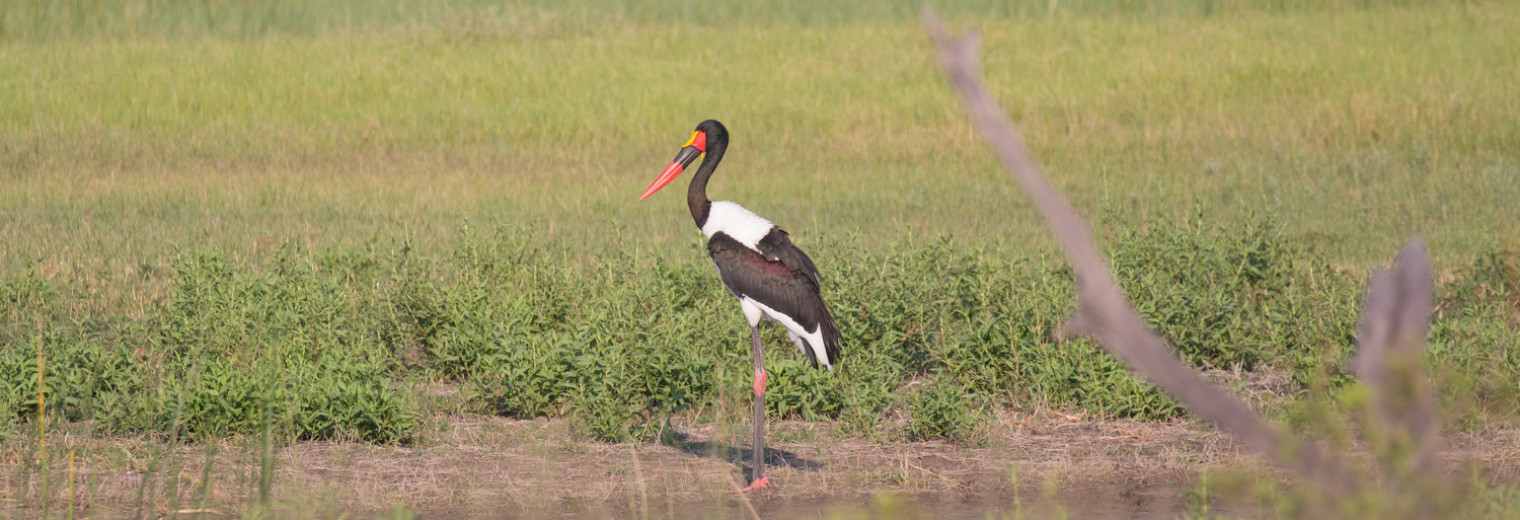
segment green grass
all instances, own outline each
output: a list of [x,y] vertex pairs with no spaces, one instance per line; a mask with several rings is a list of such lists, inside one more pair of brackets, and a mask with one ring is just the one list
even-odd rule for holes
[[[525,30],[554,23],[510,10],[470,18],[478,27],[429,20],[246,38],[152,32],[142,36],[15,39],[0,49],[0,141],[9,245],[0,260],[9,266],[42,259],[63,269],[121,272],[167,257],[178,247],[205,245],[253,256],[259,244],[290,236],[313,246],[414,231],[432,252],[431,237],[464,221],[527,220],[592,255],[613,222],[660,245],[691,237],[677,196],[636,204],[632,200],[696,121],[713,116],[730,124],[736,144],[713,193],[742,202],[785,225],[817,249],[840,230],[954,234],[964,240],[1048,246],[1041,229],[971,133],[936,73],[919,27],[910,18],[815,26],[761,17],[757,22],[657,23],[639,17],[577,30]],[[1251,210],[1278,209],[1290,236],[1327,251],[1337,263],[1360,267],[1383,260],[1412,232],[1428,236],[1441,268],[1460,266],[1482,248],[1514,238],[1519,104],[1506,88],[1520,79],[1512,36],[1520,22],[1503,3],[1280,14],[1248,10],[1220,17],[1059,15],[1054,18],[971,18],[985,33],[988,77],[1062,187],[1086,210],[1114,209],[1139,218],[1175,218],[1195,200],[1203,200],[1211,216],[1234,221]]]
[[[36,414],[35,349],[48,360],[48,413],[110,434],[261,435],[267,427],[295,438],[407,442],[428,418],[428,389],[439,381],[462,384],[471,411],[527,417],[567,416],[591,439],[650,439],[677,413],[720,421],[748,391],[744,328],[675,192],[634,200],[700,119],[719,118],[733,131],[733,146],[710,191],[778,221],[818,260],[846,341],[839,373],[814,371],[771,329],[772,416],[831,422],[848,433],[888,439],[973,438],[982,406],[1058,407],[1123,417],[1174,418],[1179,408],[1088,342],[1055,343],[1050,333],[1072,309],[1071,282],[1037,217],[972,132],[939,75],[912,3],[590,2],[49,2],[21,0],[0,5],[0,375],[0,432],[16,436]],[[1516,295],[1520,180],[1520,9],[1507,2],[1032,1],[959,3],[941,8],[953,23],[982,30],[987,79],[1061,189],[1094,221],[1122,281],[1144,316],[1198,368],[1287,371],[1301,395],[1342,388],[1365,275],[1415,233],[1427,239],[1443,287],[1430,349],[1456,425],[1512,421],[1520,398]]]

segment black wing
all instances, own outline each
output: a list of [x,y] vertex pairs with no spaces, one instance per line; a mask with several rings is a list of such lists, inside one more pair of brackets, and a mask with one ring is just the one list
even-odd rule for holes
[[[810,333],[822,327],[826,354],[831,365],[837,362],[839,355],[839,331],[819,292],[819,277],[816,267],[808,256],[792,244],[786,234],[778,229],[774,229],[757,244],[759,251],[748,247],[722,232],[715,233],[709,240],[708,249],[723,281],[735,296],[753,299],[778,312],[789,316]],[[817,362],[811,349],[803,349],[811,361]]]
[[793,245],[787,233],[779,228],[773,227],[770,232],[757,243],[757,248],[769,262],[780,262],[793,272],[804,275],[811,281],[815,288],[821,287],[820,277],[817,269],[812,260],[801,250]]

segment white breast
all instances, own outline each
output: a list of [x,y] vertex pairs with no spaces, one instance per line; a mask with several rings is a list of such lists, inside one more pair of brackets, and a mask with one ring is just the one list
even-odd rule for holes
[[715,201],[711,205],[707,219],[702,229],[703,234],[710,239],[716,232],[722,232],[748,247],[755,250],[758,243],[774,227],[772,223],[735,203],[727,201]]

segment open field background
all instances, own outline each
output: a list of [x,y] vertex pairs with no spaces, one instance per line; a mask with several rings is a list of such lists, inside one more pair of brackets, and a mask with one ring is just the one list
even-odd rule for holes
[[[39,350],[50,428],[105,446],[112,439],[245,443],[253,451],[303,440],[428,446],[464,417],[552,418],[580,442],[641,442],[742,423],[749,378],[742,320],[710,267],[678,193],[634,200],[702,118],[725,121],[735,141],[710,190],[774,220],[818,260],[847,345],[839,374],[811,371],[777,331],[770,331],[771,414],[828,431],[818,441],[901,443],[944,438],[969,449],[999,446],[997,413],[1046,411],[1110,419],[1170,421],[1181,411],[1087,342],[1056,343],[1048,334],[1072,308],[1072,286],[1034,214],[976,139],[941,79],[911,3],[577,2],[16,2],[0,5],[0,425],[12,502],[42,504],[39,475],[57,479],[66,452],[37,445]],[[1520,115],[1520,9],[1503,2],[1088,1],[966,2],[940,8],[953,23],[981,28],[988,80],[1058,185],[1096,223],[1121,280],[1144,314],[1195,365],[1228,378],[1293,427],[1345,435],[1319,418],[1358,395],[1342,367],[1352,345],[1364,276],[1416,233],[1429,244],[1440,283],[1431,355],[1453,431],[1490,432],[1510,427],[1520,399]],[[170,467],[175,449],[123,460],[91,447],[83,462],[128,472]],[[159,487],[146,500],[178,496]]]

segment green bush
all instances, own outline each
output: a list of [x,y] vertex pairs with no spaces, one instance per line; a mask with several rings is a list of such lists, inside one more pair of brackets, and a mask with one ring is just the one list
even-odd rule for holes
[[296,250],[279,251],[268,268],[261,271],[238,268],[216,254],[197,252],[186,254],[176,264],[174,291],[166,305],[147,321],[146,341],[152,346],[143,393],[123,397],[99,418],[101,428],[110,431],[170,431],[177,428],[195,436],[261,432],[267,422],[301,439],[351,438],[379,442],[405,441],[417,425],[413,402],[386,375],[392,364],[388,347],[377,340],[382,316],[364,298],[356,298],[344,278],[320,269]]
[[[1349,296],[1346,286],[1313,286],[1315,277],[1324,277],[1329,270],[1324,261],[1289,243],[1271,217],[1251,219],[1243,228],[1227,228],[1211,223],[1200,212],[1181,223],[1149,222],[1146,226],[1121,232],[1113,249],[1112,260],[1120,282],[1143,318],[1196,366],[1203,368],[1228,368],[1237,366],[1250,371],[1262,362],[1277,362],[1292,355],[1343,341],[1342,335],[1355,323],[1346,298],[1336,299],[1337,290]],[[1328,314],[1334,324],[1317,331],[1305,331],[1305,324],[1322,323]]]
[[[403,389],[445,382],[462,384],[478,410],[512,417],[565,416],[589,438],[612,441],[653,438],[675,413],[712,409],[720,395],[748,396],[751,374],[748,328],[695,238],[675,262],[648,255],[640,243],[609,238],[609,256],[571,260],[520,229],[500,226],[484,233],[465,225],[452,251],[425,257],[403,240],[387,251],[375,242],[311,253],[289,246],[240,262],[212,252],[185,252],[175,261],[171,292],[139,317],[108,313],[77,317],[58,304],[82,288],[22,270],[0,278],[0,378],[0,428],[11,429],[35,415],[36,346],[42,345],[48,366],[47,399],[54,418],[95,419],[102,430],[120,432],[173,431],[209,436],[261,432],[266,423],[299,438],[349,438],[380,442],[406,441],[417,429],[420,395]],[[843,334],[843,358],[834,372],[813,368],[774,323],[764,326],[770,384],[766,413],[775,418],[836,421],[843,431],[876,437],[892,416],[909,416],[908,437],[954,437],[964,433],[961,412],[981,406],[1051,406],[1117,417],[1163,419],[1180,415],[1181,408],[1088,340],[1056,341],[1052,334],[1076,305],[1070,272],[1052,257],[1003,257],[959,247],[951,238],[909,239],[868,251],[847,237],[837,244],[806,244],[821,261],[825,294]],[[1197,367],[1290,370],[1300,390],[1327,383],[1332,390],[1350,380],[1343,367],[1354,341],[1362,282],[1330,269],[1315,253],[1292,245],[1266,217],[1229,229],[1193,219],[1182,223],[1148,222],[1143,229],[1121,229],[1111,251],[1118,279],[1150,322]],[[1516,344],[1514,254],[1487,254],[1442,289],[1430,356],[1455,392],[1474,395],[1482,409],[1513,407],[1520,356],[1494,345]]]
[[[768,380],[766,403],[767,414],[772,416],[808,420],[836,419],[844,405],[842,389],[845,384],[840,374],[814,367],[812,362],[798,357],[778,360],[767,364]],[[773,343],[779,346],[791,346],[790,340],[783,340]]]
[[1436,313],[1428,344],[1428,357],[1434,367],[1442,393],[1443,407],[1467,423],[1475,424],[1494,420],[1512,422],[1520,413],[1520,348],[1520,290],[1520,254],[1513,250],[1493,249],[1483,253],[1469,266],[1459,271],[1455,279],[1438,290]]
[[94,419],[100,411],[108,412],[117,407],[122,396],[140,392],[144,386],[142,368],[122,346],[110,344],[98,334],[90,334],[81,326],[43,330],[30,339],[13,343],[0,351],[0,431],[37,416],[38,375],[37,348],[42,348],[44,367],[43,387],[48,418],[72,421]]
[[911,417],[907,432],[911,440],[929,440],[939,438],[951,440],[964,440],[970,437],[979,425],[982,415],[972,396],[967,393],[964,386],[950,379],[940,378],[924,386],[908,398]]

